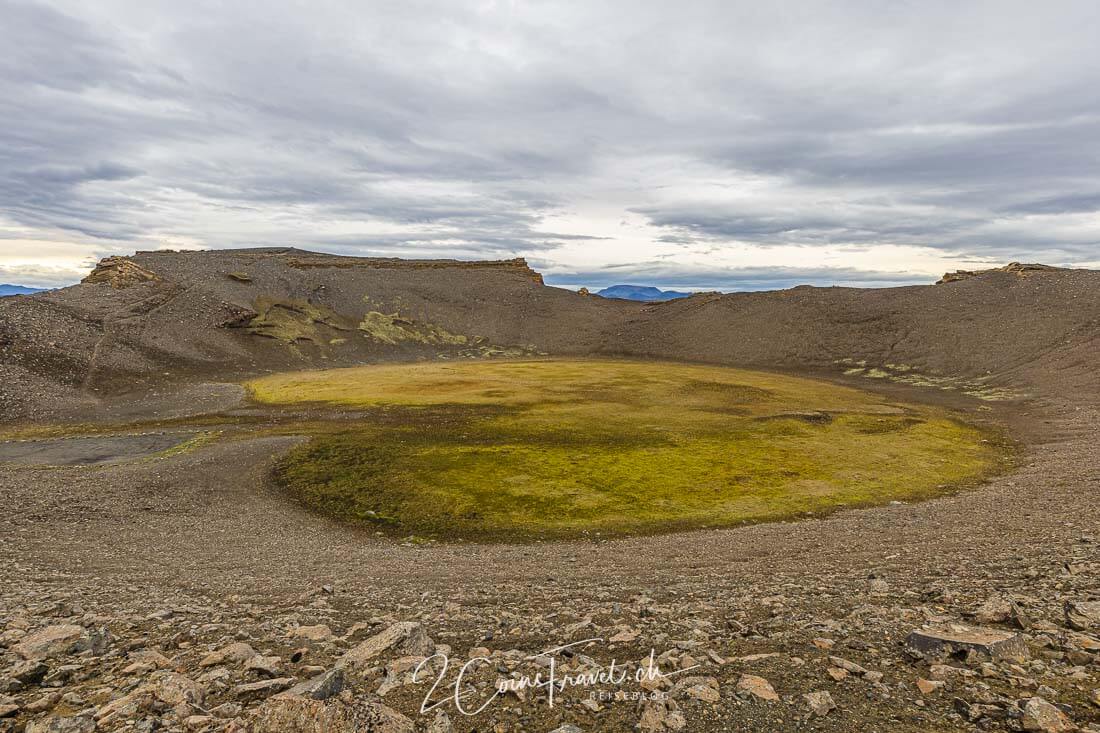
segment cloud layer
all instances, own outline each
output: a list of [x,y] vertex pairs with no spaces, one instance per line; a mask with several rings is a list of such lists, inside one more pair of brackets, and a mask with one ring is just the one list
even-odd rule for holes
[[313,2],[165,3],[0,0],[0,278],[45,284],[69,281],[90,258],[141,248],[294,245],[336,252],[408,256],[493,257],[527,255],[556,283],[597,286],[615,280],[683,287],[766,287],[800,282],[882,284],[923,281],[946,269],[1018,260],[1084,265],[1100,263],[1100,48],[1094,37],[1100,12],[1092,2],[742,3]]

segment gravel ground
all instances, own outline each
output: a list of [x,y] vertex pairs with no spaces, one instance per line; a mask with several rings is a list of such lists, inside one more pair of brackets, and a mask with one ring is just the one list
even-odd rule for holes
[[[1030,331],[994,350],[1019,353],[988,381],[1017,391],[1018,399],[991,403],[962,394],[962,388],[919,387],[840,373],[827,365],[852,348],[832,345],[812,370],[778,358],[771,367],[838,380],[959,409],[970,419],[998,424],[1020,445],[1016,467],[972,491],[920,503],[844,511],[825,518],[612,541],[494,545],[403,542],[330,521],[293,503],[269,480],[272,462],[298,439],[230,430],[191,451],[106,465],[55,467],[0,465],[0,502],[9,509],[0,533],[0,731],[191,730],[574,731],[726,731],[1100,730],[1100,450],[1100,399],[1095,370],[1094,290],[1074,325],[1058,325],[1048,344]],[[94,395],[97,412],[79,404],[49,407],[53,414],[82,423],[101,413],[121,420],[230,410],[240,394],[203,374],[188,381],[155,383]],[[652,652],[663,675],[651,681],[563,689],[550,704],[546,687],[499,695],[477,715],[466,715],[446,698],[459,666],[481,656],[458,686],[472,709],[491,696],[499,681],[550,669],[544,649],[598,638],[554,657],[558,676],[607,668],[613,658],[633,671]],[[931,649],[908,636],[923,627],[944,635],[956,623],[1003,636]],[[989,356],[976,346],[953,372],[971,379]],[[420,712],[444,656],[451,660],[431,698],[445,704]],[[762,350],[752,359],[727,354],[726,363],[760,365]],[[725,304],[699,306],[703,324]],[[432,652],[437,655],[414,681],[412,670]],[[687,352],[708,360],[709,344]],[[924,346],[955,340],[932,334]],[[677,349],[683,329],[661,349]],[[920,363],[944,361],[942,348]],[[614,325],[626,335],[641,325]],[[1065,278],[1078,290],[1083,276]]]

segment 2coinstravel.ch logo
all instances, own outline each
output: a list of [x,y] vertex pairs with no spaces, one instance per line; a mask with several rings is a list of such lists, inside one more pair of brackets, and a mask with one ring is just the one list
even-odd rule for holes
[[413,672],[413,683],[422,683],[432,679],[427,670],[437,667],[434,680],[422,701],[420,712],[425,713],[450,703],[458,713],[468,716],[478,715],[506,694],[545,691],[547,705],[553,708],[557,696],[569,689],[580,688],[590,690],[590,698],[602,701],[660,699],[668,694],[652,688],[663,680],[695,670],[699,664],[665,673],[657,663],[654,649],[641,664],[624,664],[613,659],[606,665],[596,665],[576,673],[562,671],[559,657],[571,654],[571,649],[601,643],[605,640],[599,637],[582,640],[543,651],[524,658],[540,669],[530,674],[515,672],[511,677],[499,679],[490,691],[479,693],[477,688],[467,683],[471,676],[495,664],[488,657],[480,656],[471,658],[458,667],[453,680],[447,681],[452,661],[446,653],[436,653],[420,662]]

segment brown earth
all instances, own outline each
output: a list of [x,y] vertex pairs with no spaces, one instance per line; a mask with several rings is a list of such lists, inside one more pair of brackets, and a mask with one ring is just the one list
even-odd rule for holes
[[[584,730],[1015,730],[1100,725],[1100,617],[1091,621],[1089,602],[1100,600],[1100,450],[1100,271],[1019,268],[976,273],[938,285],[875,290],[801,287],[779,292],[702,295],[657,305],[608,300],[545,286],[525,264],[363,260],[288,250],[242,250],[201,253],[154,252],[106,262],[84,284],[51,293],[0,299],[0,431],[64,435],[83,423],[119,423],[118,434],[155,420],[203,425],[218,435],[194,450],[95,466],[0,465],[0,498],[9,515],[0,532],[0,730],[29,730],[55,716],[100,730],[299,730],[286,704],[336,730],[357,715],[378,730],[427,729],[436,715],[418,713],[429,683],[408,684],[408,659],[447,644],[456,663],[484,654],[493,660],[474,680],[480,691],[525,666],[520,657],[578,639],[603,638],[562,663],[576,671],[616,659],[637,662],[654,648],[663,668],[702,665],[662,684],[667,700],[587,700],[587,691],[564,692],[551,708],[543,693],[510,694],[472,718],[447,709],[453,730],[548,731],[569,722]],[[242,404],[239,380],[270,371],[416,359],[505,357],[532,353],[670,358],[795,372],[949,406],[968,419],[997,425],[1019,443],[1018,466],[977,489],[923,503],[847,511],[824,519],[611,541],[499,545],[402,543],[330,521],[293,504],[270,481],[270,465],[295,437],[249,434],[249,422],[278,420]],[[914,628],[954,621],[1022,635],[1029,660],[921,657],[902,642]],[[346,691],[323,702],[268,698],[283,682],[242,689],[239,685],[331,672],[360,640],[405,621],[417,621],[430,640],[392,644],[366,664],[348,666]],[[42,627],[66,624],[87,635],[50,655],[40,676],[20,666],[18,649]],[[210,651],[239,640],[275,662],[204,660]],[[768,680],[778,700],[760,699],[758,684],[744,673]],[[105,645],[92,638],[102,626],[114,637]],[[826,710],[817,692],[828,692],[837,709]],[[324,623],[334,634],[298,631]]]

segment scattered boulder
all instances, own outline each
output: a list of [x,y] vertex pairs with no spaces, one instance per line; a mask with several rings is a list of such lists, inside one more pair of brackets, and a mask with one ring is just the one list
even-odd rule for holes
[[1003,623],[1010,623],[1021,629],[1030,629],[1031,622],[1023,608],[1012,599],[1002,595],[995,595],[986,600],[973,614],[974,621],[980,624]]
[[920,629],[910,633],[906,640],[906,645],[908,649],[919,656],[934,656],[975,655],[983,659],[997,661],[1025,661],[1028,657],[1028,648],[1022,636],[1013,633],[996,630],[964,626],[960,624],[953,624],[945,627]]
[[181,674],[168,671],[163,671],[155,674],[150,682],[150,688],[156,698],[178,710],[188,706],[202,706],[205,698],[205,691],[201,685]]
[[690,677],[679,682],[676,686],[677,691],[693,699],[708,703],[718,703],[721,699],[719,684],[718,680],[713,677]]
[[156,699],[150,687],[144,685],[129,693],[113,700],[96,711],[94,717],[102,729],[109,730],[121,726],[123,722],[133,718],[152,707]]
[[339,694],[343,689],[345,680],[343,668],[334,668],[296,685],[285,694],[322,701]]
[[434,645],[421,624],[417,622],[400,622],[394,624],[345,653],[338,662],[338,666],[361,667],[384,653],[393,651],[410,656],[428,656],[433,652]]
[[7,676],[11,677],[25,685],[34,684],[42,680],[46,675],[49,670],[48,665],[36,660],[27,660],[17,664],[7,672]]
[[26,635],[11,650],[26,660],[41,660],[90,650],[100,655],[106,648],[109,642],[109,634],[105,631],[91,632],[80,626],[65,624],[49,626]]
[[1023,708],[1023,715],[1020,723],[1025,731],[1036,731],[1042,733],[1061,733],[1076,730],[1076,727],[1061,710],[1040,697],[1033,697],[1026,702]]
[[1074,630],[1083,631],[1100,628],[1100,601],[1082,602],[1068,602],[1065,606],[1065,615],[1067,624]]

